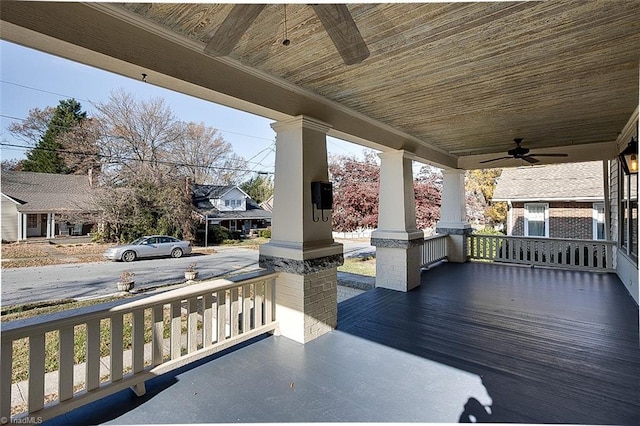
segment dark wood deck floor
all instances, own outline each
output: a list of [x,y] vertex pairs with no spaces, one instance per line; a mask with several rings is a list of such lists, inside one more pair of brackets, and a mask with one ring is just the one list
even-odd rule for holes
[[266,337],[188,369],[156,378],[147,384],[147,395],[138,399],[128,390],[48,422],[54,424],[112,423],[117,424],[249,422],[486,422],[523,423],[640,424],[640,355],[637,307],[615,275],[550,270],[471,263],[462,265],[444,264],[422,274],[423,286],[407,294],[378,288],[339,304],[339,328],[303,346],[282,337]]

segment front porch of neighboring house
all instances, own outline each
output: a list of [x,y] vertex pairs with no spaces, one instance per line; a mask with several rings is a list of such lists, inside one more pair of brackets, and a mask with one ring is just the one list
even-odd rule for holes
[[[53,423],[95,422],[344,421],[473,421],[637,424],[640,419],[640,370],[636,219],[637,177],[621,173],[615,160],[605,161],[609,239],[602,241],[473,236],[466,220],[464,170],[444,169],[441,214],[436,236],[426,237],[415,226],[412,161],[404,151],[381,152],[379,228],[371,235],[377,258],[376,289],[337,306],[337,267],[343,263],[343,246],[332,239],[331,212],[314,182],[327,182],[326,124],[304,116],[273,124],[277,133],[274,208],[271,241],[260,247],[259,262],[266,272],[247,278],[208,281],[113,306],[101,306],[71,314],[2,325],[1,416],[9,419],[11,406],[14,342],[27,338],[29,355],[28,408],[21,416],[57,417]],[[48,396],[45,341],[51,333],[59,336],[56,396]],[[85,383],[76,383],[72,353],[78,327],[86,329]],[[637,112],[620,138],[637,131]],[[131,346],[123,337],[124,329],[131,329]],[[100,335],[103,324],[109,323],[109,336]],[[497,262],[523,264],[529,267],[497,265]],[[305,167],[289,167],[295,157]],[[125,390],[130,387],[139,398]]]
[[79,220],[75,221],[69,221],[61,215],[53,212],[35,213],[25,213],[17,212],[18,241],[23,241],[32,238],[40,238],[53,239],[57,237],[82,236],[88,235],[94,224],[84,222]]

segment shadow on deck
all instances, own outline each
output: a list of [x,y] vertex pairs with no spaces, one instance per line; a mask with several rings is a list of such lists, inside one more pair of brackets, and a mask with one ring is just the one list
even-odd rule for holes
[[465,422],[620,424],[640,424],[640,361],[638,308],[615,275],[469,263],[461,265],[444,264],[422,274],[422,286],[408,294],[378,288],[339,304],[339,328],[303,346],[283,337],[264,337],[190,367],[148,381],[147,394],[139,399],[127,390],[47,422],[51,424],[111,424],[257,422]]

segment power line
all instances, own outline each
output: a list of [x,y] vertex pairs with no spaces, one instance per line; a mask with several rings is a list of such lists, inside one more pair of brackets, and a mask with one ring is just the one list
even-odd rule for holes
[[[69,131],[73,129],[73,127],[57,125],[56,124],[48,123],[46,126],[56,128],[63,131]],[[250,160],[254,158],[261,153],[268,149],[272,149],[273,144],[268,147],[260,151],[249,160],[244,161],[247,163],[255,164],[257,166],[263,166],[261,162],[251,162]],[[27,121],[27,119],[11,116],[4,114],[0,114],[0,117],[16,120]],[[273,143],[273,139],[261,138],[257,137],[248,135],[242,135],[245,136],[250,137],[272,141]],[[32,149],[36,149],[31,147],[21,147],[27,150]],[[231,160],[231,158],[227,157],[221,157],[225,159]],[[116,137],[118,136],[106,135],[104,136],[111,137]],[[215,130],[219,131],[218,129]]]
[[[16,83],[0,79],[0,83],[2,83],[19,87],[44,93],[52,94],[58,96],[66,98],[71,98],[94,105],[92,101],[85,99],[63,94],[58,93],[34,87]],[[272,141],[272,138],[267,138],[259,136],[250,135],[242,133],[226,130],[216,128],[217,132],[232,134],[256,139]],[[16,117],[12,117],[0,114],[0,116],[7,118],[18,120],[26,121],[26,119]]]
[[[71,154],[80,156],[101,158],[107,160],[107,164],[118,164],[126,161],[151,162],[151,160],[146,160],[137,158],[122,156],[117,157],[98,153],[90,153],[77,151],[73,151],[61,149],[47,148],[38,147],[33,149],[51,152]],[[216,166],[184,163],[180,163],[164,160],[153,160],[154,163],[163,164],[178,167],[192,167],[213,170],[238,171],[250,173],[254,172],[261,174],[274,174],[273,172],[263,171],[257,171],[250,169],[238,168],[234,167]],[[0,146],[16,148],[28,149],[27,147],[3,142]]]
[[3,80],[0,80],[0,83],[8,84],[11,85],[36,91],[44,93],[50,94],[67,98],[71,98],[85,102],[91,103],[91,101],[84,99],[78,98],[74,96],[71,96],[58,93],[46,90],[33,87],[20,84]]

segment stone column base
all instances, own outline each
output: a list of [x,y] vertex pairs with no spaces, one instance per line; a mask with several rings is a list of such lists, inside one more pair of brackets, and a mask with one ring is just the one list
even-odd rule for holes
[[409,233],[403,233],[397,234],[402,238],[388,238],[388,232],[380,231],[374,231],[370,243],[376,247],[376,287],[384,288],[406,292],[420,286],[421,248],[424,242],[424,235],[422,231],[416,231]]

